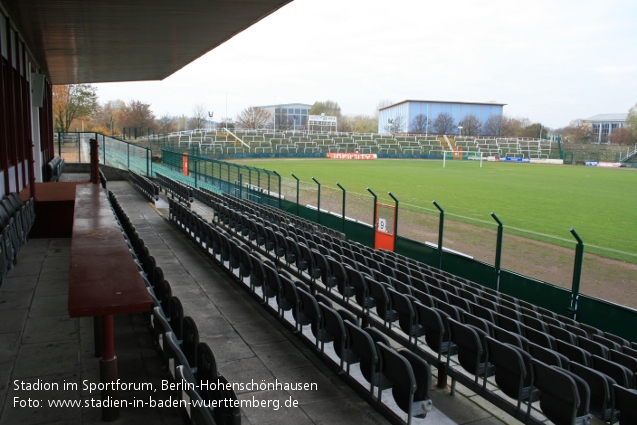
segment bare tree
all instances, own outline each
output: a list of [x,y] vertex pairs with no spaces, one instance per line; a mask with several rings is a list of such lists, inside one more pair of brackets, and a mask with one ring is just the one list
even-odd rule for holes
[[193,115],[188,122],[190,129],[199,129],[204,128],[206,121],[207,113],[207,109],[205,105],[201,104],[196,104],[193,110]]
[[561,134],[562,139],[564,142],[587,143],[592,143],[594,138],[593,133],[592,124],[585,122],[581,119],[576,119],[571,121],[568,125],[556,131]]
[[133,100],[122,108],[120,115],[120,124],[124,127],[132,127],[140,129],[155,129],[156,127],[155,116],[150,108],[150,105],[137,100]]
[[448,134],[453,131],[454,125],[453,119],[450,114],[444,113],[440,113],[437,117],[433,123],[433,130],[438,134]]
[[177,130],[179,118],[175,116],[169,116],[167,113],[157,120],[158,128],[159,132],[164,134],[173,132]]
[[382,99],[384,100],[380,100],[377,105],[376,108],[374,116],[376,118],[378,118],[379,110],[394,104],[395,103],[391,100],[387,99]]
[[378,133],[378,119],[368,115],[345,115],[340,118],[339,125],[340,131],[346,132],[359,133]]
[[523,137],[524,129],[532,124],[529,118],[516,117],[506,117],[504,121],[502,134],[506,137]]
[[470,136],[474,136],[478,135],[482,133],[482,124],[478,118],[474,114],[469,114],[459,121],[458,127],[462,126],[462,134]]
[[239,113],[236,118],[236,124],[240,127],[246,129],[255,129],[262,128],[268,123],[272,121],[272,116],[270,112],[264,109],[250,106]]
[[411,127],[409,131],[415,133],[427,133],[429,130],[429,121],[428,116],[423,114],[419,114],[412,120]]
[[629,111],[626,118],[626,128],[631,132],[633,137],[637,139],[637,104],[634,105]]
[[614,145],[619,145],[634,146],[637,142],[637,137],[631,132],[629,128],[618,128],[613,131],[609,137],[610,143]]
[[319,115],[324,114],[327,116],[332,116],[341,117],[341,109],[337,102],[330,100],[324,101],[316,101],[310,109],[308,113],[310,115]]
[[488,120],[485,122],[484,129],[485,134],[497,137],[502,136],[505,122],[505,117],[499,113],[498,115],[494,115],[490,116]]
[[388,120],[388,125],[386,126],[386,130],[388,133],[395,134],[400,133],[404,131],[405,124],[405,120],[404,116],[400,115],[397,115],[393,118]]
[[222,117],[220,121],[218,122],[217,127],[218,128],[226,128],[229,130],[233,130],[235,127],[235,121],[233,118],[229,117]]

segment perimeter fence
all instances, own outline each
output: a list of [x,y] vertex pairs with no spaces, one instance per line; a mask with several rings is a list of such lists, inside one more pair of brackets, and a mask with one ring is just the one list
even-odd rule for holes
[[[377,196],[370,187],[365,194],[349,192],[337,182],[302,181],[294,175],[287,177],[273,171],[201,157],[167,148],[162,150],[163,165],[194,177],[195,185],[199,181],[215,185],[227,194],[278,207],[285,211],[345,233],[348,239],[373,247],[375,238],[375,203],[396,204],[397,214],[395,251],[401,254],[564,315],[569,316],[632,340],[637,341],[637,287],[637,253],[623,252],[630,261],[618,261],[584,251],[584,243],[574,229],[565,229],[564,238],[508,227],[493,213],[485,212],[485,220],[477,220],[444,210],[444,206],[433,204],[430,208],[398,203],[399,194]],[[597,252],[603,251],[604,247],[591,247]]]

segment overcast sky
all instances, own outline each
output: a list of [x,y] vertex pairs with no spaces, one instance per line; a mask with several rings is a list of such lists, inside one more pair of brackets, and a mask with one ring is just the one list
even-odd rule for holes
[[527,118],[555,128],[567,125],[571,120],[600,114],[625,112],[637,102],[637,0],[538,0],[531,2],[511,0],[384,0],[295,0],[161,82],[110,83],[97,85],[100,102],[112,100],[139,100],[150,105],[157,117],[164,115],[192,115],[195,105],[202,104],[219,120],[224,116],[235,117],[243,108],[276,103],[308,103],[330,99],[339,103],[343,114],[373,114],[380,100],[397,102],[408,99],[506,103],[505,115]]

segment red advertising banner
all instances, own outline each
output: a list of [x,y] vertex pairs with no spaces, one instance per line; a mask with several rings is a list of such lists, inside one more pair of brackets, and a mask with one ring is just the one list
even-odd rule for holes
[[327,153],[327,157],[332,159],[361,160],[372,160],[377,158],[377,154],[370,154],[350,153]]

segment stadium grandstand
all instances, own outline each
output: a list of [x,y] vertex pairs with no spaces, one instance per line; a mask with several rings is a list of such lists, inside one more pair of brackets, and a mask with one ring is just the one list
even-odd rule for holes
[[[552,146],[540,140],[438,137],[403,135],[221,130],[184,132],[168,136],[162,156],[178,157],[180,164],[153,164],[151,149],[96,133],[53,134],[52,84],[162,79],[284,5],[289,1],[233,1],[231,6],[197,0],[175,13],[174,1],[115,2],[0,0],[1,67],[0,162],[3,195],[0,205],[0,424],[100,423],[106,421],[212,425],[330,423],[375,424],[586,424],[592,421],[635,423],[637,358],[636,311],[501,270],[502,287],[468,278],[414,258],[421,247],[393,238],[404,245],[383,249],[321,222],[322,206],[302,207],[317,212],[315,221],[293,212],[274,188],[277,174],[257,169],[257,186],[249,169],[245,186],[238,166],[219,160],[218,174],[206,174],[210,159],[200,156],[370,154],[391,156],[430,155],[462,148],[481,156],[512,155],[527,159],[555,155]],[[447,253],[466,273],[489,266]],[[373,224],[355,223],[360,235],[377,235],[376,219]],[[260,174],[267,173],[267,192]],[[167,37],[156,37],[158,27]]]
[[188,148],[197,147],[200,153],[206,155],[210,154],[216,158],[270,157],[323,157],[333,153],[350,153],[373,154],[380,158],[421,158],[426,159],[441,158],[444,152],[460,152],[464,157],[473,156],[537,159],[560,158],[560,149],[557,141],[545,139],[517,138],[494,138],[469,136],[409,134],[398,135],[370,133],[317,132],[304,130],[291,130],[274,132],[270,129],[251,130],[235,129],[219,129],[215,130],[188,130],[162,136],[150,141],[155,149],[155,155],[159,156],[161,148],[168,147]]

